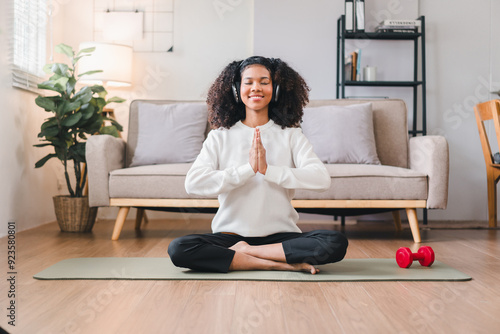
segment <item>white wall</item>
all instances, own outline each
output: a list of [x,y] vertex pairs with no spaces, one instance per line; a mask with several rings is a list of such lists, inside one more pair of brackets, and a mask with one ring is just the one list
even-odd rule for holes
[[50,161],[41,169],[34,169],[35,162],[47,154],[49,149],[32,147],[38,141],[37,136],[46,114],[43,110],[36,106],[34,102],[36,94],[13,88],[11,84],[11,75],[9,69],[8,57],[9,9],[6,1],[1,1],[0,6],[0,67],[0,100],[2,104],[2,119],[0,123],[0,236],[7,235],[7,222],[12,221],[16,222],[16,229],[20,231],[55,220],[52,197],[59,192],[58,187],[57,174],[60,169],[56,161]]
[[433,212],[431,217],[438,219],[487,219],[487,199],[485,166],[479,139],[478,131],[472,107],[477,103],[499,97],[487,93],[493,89],[500,90],[500,77],[498,37],[500,30],[500,24],[495,16],[499,11],[500,7],[497,1],[483,0],[473,2],[444,0],[440,1],[422,1],[421,10],[429,24],[427,57],[428,61],[428,88],[429,132],[442,133],[448,140],[450,147],[450,188],[449,205],[447,210]]

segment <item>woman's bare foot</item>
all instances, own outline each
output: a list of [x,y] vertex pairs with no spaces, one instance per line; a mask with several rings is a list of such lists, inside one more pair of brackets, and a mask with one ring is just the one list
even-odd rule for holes
[[297,270],[298,271],[310,272],[312,275],[316,274],[320,272],[320,270],[312,265],[307,263],[298,263],[296,264],[291,264],[291,266],[295,267]]
[[243,241],[240,241],[235,244],[232,246],[228,248],[230,249],[239,252],[247,253],[248,247],[250,246],[247,242]]

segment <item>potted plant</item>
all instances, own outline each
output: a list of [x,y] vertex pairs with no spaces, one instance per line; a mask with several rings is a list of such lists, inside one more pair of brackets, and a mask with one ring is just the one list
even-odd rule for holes
[[[60,63],[46,64],[43,71],[51,75],[48,80],[38,85],[38,88],[55,92],[55,95],[45,96],[40,95],[35,100],[36,104],[52,115],[41,125],[41,130],[37,137],[45,142],[34,146],[38,147],[53,146],[54,151],[36,162],[35,168],[41,168],[49,159],[58,158],[64,166],[64,174],[69,195],[63,196],[54,196],[54,204],[57,221],[62,231],[77,232],[91,231],[97,214],[97,208],[89,208],[88,199],[84,193],[87,179],[86,160],[86,142],[87,136],[97,134],[108,134],[118,137],[122,128],[119,123],[103,114],[103,109],[108,103],[115,102],[121,103],[126,100],[116,97],[106,99],[107,92],[102,85],[84,86],[78,90],[76,88],[78,81],[82,76],[100,72],[99,70],[76,74],[76,67],[79,60],[83,57],[91,55],[95,48],[90,48],[79,51],[77,55],[69,45],[60,44],[55,47],[56,52],[66,55],[70,59],[70,64]],[[73,168],[74,179],[71,181],[69,169]]]

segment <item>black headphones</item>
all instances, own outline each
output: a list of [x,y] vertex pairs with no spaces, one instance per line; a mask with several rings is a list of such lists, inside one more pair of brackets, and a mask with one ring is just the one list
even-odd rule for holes
[[[236,103],[242,103],[241,96],[240,98],[241,81],[240,77],[237,73],[233,81],[232,88],[233,95],[235,99]],[[279,92],[279,90],[280,86],[273,81],[273,92],[271,102],[275,102],[274,103],[278,102]],[[247,61],[243,61],[240,63],[240,67],[238,73],[241,73],[242,67],[243,64],[246,68],[246,66],[253,65],[251,64],[248,65],[244,64]],[[269,72],[272,73],[270,69],[268,68]],[[259,63],[254,63],[257,64]]]

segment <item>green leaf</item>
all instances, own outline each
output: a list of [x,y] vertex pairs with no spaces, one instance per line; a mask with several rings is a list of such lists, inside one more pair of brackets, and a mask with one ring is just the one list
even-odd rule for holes
[[44,144],[40,144],[32,145],[35,147],[42,147],[51,146],[54,144],[50,143],[42,143]]
[[90,119],[85,131],[86,133],[90,134],[94,134],[100,131],[101,126],[102,128],[103,121],[103,117],[102,117],[99,116],[94,118],[94,117]]
[[58,80],[62,77],[65,77],[58,74],[54,74],[47,80],[53,83],[56,83],[54,82]]
[[58,86],[56,87],[53,82],[47,81],[44,82],[36,86],[40,89],[44,89],[48,90],[55,91],[61,94],[64,93],[64,89],[62,89],[59,87]]
[[90,102],[92,99],[93,92],[89,86],[86,86],[84,87],[74,95],[74,101],[78,101],[83,105]]
[[116,103],[121,103],[126,101],[127,100],[119,97],[114,96],[116,97],[113,97],[107,100],[107,103],[115,102]]
[[47,111],[54,111],[56,110],[56,106],[55,102],[51,99],[46,97],[39,96],[35,99],[35,103],[40,107],[46,110]]
[[46,156],[38,161],[35,165],[35,168],[39,168],[43,166],[48,160],[52,158],[57,157],[57,155],[52,153]]
[[82,117],[83,116],[82,113],[76,113],[69,115],[69,116],[62,120],[61,124],[64,126],[71,127],[78,123]]
[[67,149],[67,145],[66,141],[64,141],[58,138],[55,138],[51,140],[51,141],[54,147],[56,148],[56,153],[58,149],[66,150]]
[[59,105],[56,111],[56,112],[59,117],[63,117],[65,115],[78,109],[81,105],[82,104],[78,101],[74,101],[72,102],[65,100]]
[[55,46],[55,51],[58,53],[64,54],[69,57],[73,59],[74,53],[73,49],[69,46],[65,44],[62,43]]
[[104,98],[98,97],[100,98],[95,98],[95,100],[97,104],[98,109],[101,111],[102,111],[102,110],[106,104],[106,100],[105,102]]
[[101,85],[92,85],[94,86],[90,87],[93,93],[99,93],[105,91],[106,91],[104,87]]
[[69,80],[67,77],[60,77],[58,80],[54,81],[54,86],[58,88],[61,92],[61,93],[65,91],[66,91],[66,85]]
[[97,93],[98,97],[104,99],[106,98],[107,92],[103,86],[99,85],[95,85],[91,87],[93,92],[93,93]]
[[46,74],[51,74],[52,72],[53,74],[52,69],[53,64],[49,64],[51,63],[44,65],[43,70]]
[[101,134],[106,134],[111,135],[115,137],[119,137],[120,136],[118,131],[116,127],[114,126],[102,126],[99,132]]
[[90,104],[86,104],[84,109],[84,106],[81,107],[81,111],[83,114],[82,120],[86,120],[85,121],[89,119],[93,116],[95,111],[95,107],[94,106]]
[[69,95],[74,91],[77,81],[74,77],[70,77],[66,85],[66,93]]
[[98,93],[99,98],[103,98],[101,99],[105,100],[107,93],[107,91],[105,90],[103,91]]
[[92,135],[98,133],[103,123],[103,117],[99,114],[92,116],[89,120],[83,121],[86,122],[82,126],[80,131],[90,135]]
[[60,130],[58,126],[59,125],[51,125],[53,126],[48,126],[42,130],[41,131],[38,135],[39,138],[43,138],[44,137],[48,138],[57,136],[59,134]]
[[89,71],[79,74],[78,77],[80,77],[86,75],[91,75],[91,74],[103,72],[103,70],[92,70],[94,71]]
[[83,53],[90,53],[94,52],[96,48],[95,47],[91,47],[89,48],[83,49],[78,52],[77,56],[81,55]]
[[69,69],[68,65],[61,63],[55,63],[53,64],[52,65],[52,69],[51,69],[53,73],[69,78],[71,76],[68,71]]
[[58,121],[57,118],[53,117],[51,117],[45,122],[41,125],[41,130],[44,130],[48,128],[49,127],[56,126],[58,125]]
[[114,119],[113,118],[105,117],[104,120],[109,121],[113,124],[112,125],[116,127],[118,131],[123,131],[123,127]]
[[81,106],[81,102],[79,101],[74,101],[66,104],[65,110],[64,112],[65,114],[72,111],[78,111],[78,110]]
[[64,115],[65,105],[69,102],[65,101],[62,101],[57,107],[56,111],[56,115],[60,118],[62,118]]

